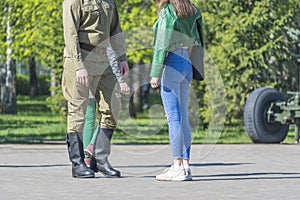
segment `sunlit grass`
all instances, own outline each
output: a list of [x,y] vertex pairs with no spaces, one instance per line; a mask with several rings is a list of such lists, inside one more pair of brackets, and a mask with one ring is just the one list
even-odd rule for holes
[[[40,143],[52,141],[57,141],[64,142],[66,135],[66,119],[56,114],[51,113],[49,109],[46,106],[45,97],[40,97],[32,99],[28,97],[20,96],[18,99],[18,115],[0,115],[0,143]],[[113,136],[112,141],[113,143],[124,144],[134,143],[135,144],[168,144],[169,142],[167,121],[162,111],[156,111],[149,116],[149,112],[148,111],[137,114],[137,118],[125,117],[121,117],[118,123],[118,126]],[[192,143],[197,144],[217,143],[220,144],[248,144],[252,143],[251,139],[249,138],[242,125],[233,127],[227,126],[221,131],[214,135],[206,128],[206,129],[200,125],[192,134]],[[291,127],[288,135],[282,143],[294,143],[294,129]]]

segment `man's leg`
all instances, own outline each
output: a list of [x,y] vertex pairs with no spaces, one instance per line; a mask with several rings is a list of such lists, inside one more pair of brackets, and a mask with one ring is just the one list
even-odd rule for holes
[[76,83],[76,71],[70,70],[73,64],[71,60],[67,58],[64,64],[64,69],[62,81],[62,86],[63,94],[65,98],[68,102],[68,124],[67,143],[69,158],[72,163],[72,176],[81,178],[94,177],[94,172],[87,167],[84,162],[84,157],[82,139],[82,133],[84,122],[84,117],[86,108],[88,101],[88,89]]
[[108,161],[108,157],[110,154],[111,144],[111,140],[114,130],[116,126],[116,121],[119,113],[120,107],[120,95],[117,80],[112,73],[105,73],[101,78],[98,85],[99,97],[99,108],[101,115],[100,125],[100,129],[97,135],[94,146],[94,158],[92,159],[91,166],[92,169],[97,172],[98,171],[102,172],[105,176],[110,177],[121,177],[120,172],[112,168]]

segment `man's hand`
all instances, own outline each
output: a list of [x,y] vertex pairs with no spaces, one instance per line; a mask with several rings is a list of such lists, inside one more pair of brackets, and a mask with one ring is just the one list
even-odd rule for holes
[[150,81],[151,87],[153,88],[157,88],[160,84],[160,79],[155,77],[152,77]]
[[122,75],[123,73],[123,77],[125,81],[126,79],[127,78],[129,73],[129,69],[127,61],[123,61],[121,62],[120,63],[120,71]]
[[88,77],[88,73],[86,69],[84,68],[82,69],[81,69],[77,71],[76,72],[76,79],[77,83],[81,84],[87,87],[88,87],[89,83]]

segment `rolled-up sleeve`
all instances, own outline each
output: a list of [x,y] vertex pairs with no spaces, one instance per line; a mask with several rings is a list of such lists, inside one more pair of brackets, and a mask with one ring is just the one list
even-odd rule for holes
[[65,56],[66,56],[70,57],[73,61],[74,65],[74,69],[77,70],[81,69],[85,67],[84,63],[82,59],[79,43],[78,33],[80,24],[80,13],[81,11],[80,2],[75,0],[65,0],[63,3],[63,28],[64,32],[65,50]]

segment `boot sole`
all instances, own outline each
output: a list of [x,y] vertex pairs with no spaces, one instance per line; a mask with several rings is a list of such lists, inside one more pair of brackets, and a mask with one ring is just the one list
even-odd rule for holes
[[99,170],[92,167],[89,169],[91,169],[96,173],[101,172],[102,173],[104,177],[109,178],[121,178],[121,175],[117,176],[108,175]]
[[104,177],[109,178],[121,178],[121,176],[115,176],[107,175],[102,173]]
[[73,178],[93,178],[96,176],[94,175],[86,175],[82,176],[76,175],[72,175]]

